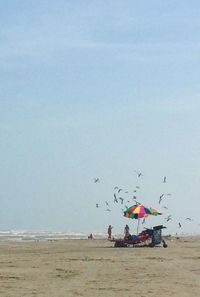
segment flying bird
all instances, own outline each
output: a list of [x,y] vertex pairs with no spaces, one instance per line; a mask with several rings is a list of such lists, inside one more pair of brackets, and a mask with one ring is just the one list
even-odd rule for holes
[[114,196],[114,202],[117,203],[118,203],[118,200],[115,193]]
[[109,205],[109,204],[106,200],[105,202],[108,207]]
[[140,189],[140,187],[138,186],[136,186],[136,189]]
[[171,220],[172,220],[171,215],[170,215],[166,218],[165,218],[167,222]]
[[164,206],[162,207],[168,210],[168,207]]
[[96,202],[96,208],[100,207],[99,206],[98,202],[97,204]]
[[126,195],[128,192],[129,191],[125,191]]
[[121,200],[121,204],[123,204],[124,198],[120,197],[119,198],[120,202]]
[[116,186],[115,185],[114,190],[118,189],[118,186]]
[[140,172],[135,171],[139,179],[142,175],[143,176],[144,175]]
[[108,208],[107,207],[106,211],[110,212],[112,211]]
[[161,196],[160,194],[159,200],[159,204],[160,204],[164,195],[163,193]]
[[182,226],[180,222],[178,224],[180,229]]
[[123,190],[121,189],[122,188],[118,189],[118,193],[119,193]]
[[94,183],[96,183],[100,181],[99,178],[94,178]]
[[135,196],[134,195],[132,199],[134,200],[138,197]]
[[163,183],[166,183],[166,175],[163,179]]
[[191,221],[192,221],[192,219],[188,217],[187,216],[186,220]]

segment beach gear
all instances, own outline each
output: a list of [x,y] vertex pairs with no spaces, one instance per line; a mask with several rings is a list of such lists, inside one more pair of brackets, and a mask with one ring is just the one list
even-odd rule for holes
[[167,246],[167,245],[164,239],[163,241],[162,234],[162,229],[166,228],[166,227],[162,225],[157,225],[159,226],[156,226],[151,229],[148,228],[144,230],[136,236],[137,235],[133,235],[129,237],[131,238],[117,239],[110,240],[114,242],[115,242],[114,247],[127,247],[132,245],[134,247],[138,246],[143,247],[154,247],[160,245],[161,243],[165,249]]

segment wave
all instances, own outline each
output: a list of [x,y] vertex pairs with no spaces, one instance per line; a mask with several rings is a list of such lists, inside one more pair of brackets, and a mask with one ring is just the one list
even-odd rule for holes
[[[9,241],[9,240],[13,241],[30,240],[28,241],[46,240],[50,240],[79,239],[88,239],[89,234],[88,233],[70,232],[50,231],[45,231],[47,230],[41,231],[37,231],[17,230],[3,230],[1,231],[0,232],[0,241]],[[107,235],[103,233],[97,232],[92,234],[95,239],[103,239],[107,238]]]

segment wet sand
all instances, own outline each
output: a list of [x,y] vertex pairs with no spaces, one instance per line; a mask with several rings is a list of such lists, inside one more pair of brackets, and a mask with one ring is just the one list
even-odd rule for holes
[[186,238],[167,240],[168,248],[159,247],[153,248],[113,248],[113,243],[103,240],[69,240],[30,242],[0,242],[0,296],[5,297],[25,297],[33,296],[42,297],[99,296],[135,296],[140,297],[145,296],[179,296],[183,297],[200,296],[200,237],[186,237]]

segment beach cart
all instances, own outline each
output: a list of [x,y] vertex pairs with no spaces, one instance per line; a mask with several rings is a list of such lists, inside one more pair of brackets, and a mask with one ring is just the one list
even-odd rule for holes
[[158,225],[150,229],[147,228],[137,235],[131,235],[127,238],[121,239],[112,239],[112,240],[114,243],[114,247],[126,247],[130,246],[137,247],[135,246],[146,247],[153,247],[158,246],[162,244],[165,249],[167,246],[166,242],[165,241],[162,237],[162,229],[167,228],[162,225]]

